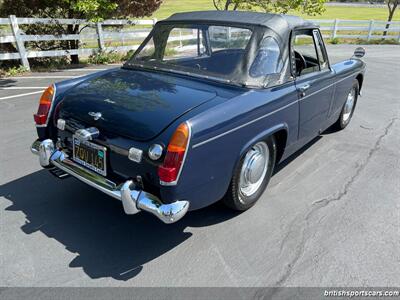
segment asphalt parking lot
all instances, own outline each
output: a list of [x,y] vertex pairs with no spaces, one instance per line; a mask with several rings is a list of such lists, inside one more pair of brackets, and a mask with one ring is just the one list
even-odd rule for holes
[[[121,203],[71,178],[60,181],[44,170],[40,169],[37,158],[30,153],[29,148],[36,136],[32,118],[42,89],[53,82],[93,72],[93,69],[34,74],[19,78],[0,79],[0,286],[400,286],[400,46],[366,46],[367,73],[361,97],[351,124],[343,132],[325,133],[279,167],[268,188],[256,206],[241,214],[234,213],[217,204],[205,209],[189,213],[181,222],[166,226],[150,215],[143,213],[132,216],[125,215]],[[350,57],[355,46],[329,46],[330,59],[336,61]]]

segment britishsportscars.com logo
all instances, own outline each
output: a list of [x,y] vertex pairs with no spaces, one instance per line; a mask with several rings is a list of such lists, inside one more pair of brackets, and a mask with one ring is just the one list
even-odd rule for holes
[[339,290],[335,289],[337,290],[325,290],[324,292],[324,296],[329,297],[347,297],[351,298],[356,297],[399,297],[400,295],[400,291],[398,290]]

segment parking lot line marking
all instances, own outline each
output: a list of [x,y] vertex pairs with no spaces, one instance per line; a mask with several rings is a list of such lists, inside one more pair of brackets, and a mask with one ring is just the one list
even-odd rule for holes
[[42,93],[43,93],[42,89],[41,91],[38,91],[27,93],[15,95],[3,97],[0,97],[0,100],[5,100],[15,98],[22,97],[26,96],[31,95]]
[[[46,79],[63,78],[75,78],[80,76],[63,75],[55,75],[53,76],[24,76],[8,77],[4,79]],[[80,75],[83,76],[85,75]]]
[[40,89],[42,90],[48,88],[46,87],[0,87],[0,90],[22,90],[27,89],[25,90],[34,89]]

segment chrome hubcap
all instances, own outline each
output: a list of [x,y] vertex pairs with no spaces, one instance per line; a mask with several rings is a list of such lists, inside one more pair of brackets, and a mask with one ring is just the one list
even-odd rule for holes
[[[265,142],[259,142],[252,147],[247,153],[243,161],[243,162],[240,174],[239,187],[239,192],[240,196],[250,196],[257,192],[261,185],[266,175],[268,167],[269,157],[269,148]],[[241,197],[238,198],[241,199]]]
[[355,101],[355,89],[353,88],[348,95],[347,98],[344,108],[343,115],[343,122],[346,123],[348,122],[351,116],[353,109]]

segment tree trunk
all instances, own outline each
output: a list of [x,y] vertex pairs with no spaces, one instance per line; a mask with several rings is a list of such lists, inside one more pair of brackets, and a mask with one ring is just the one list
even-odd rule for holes
[[[393,18],[394,14],[395,11],[398,5],[398,1],[395,1],[393,4],[393,6],[390,6],[390,2],[387,3],[388,9],[389,9],[389,13],[388,17],[387,22],[391,22]],[[386,24],[385,29],[386,30],[383,33],[384,38],[387,35],[390,24]]]
[[226,0],[225,6],[225,10],[229,10],[229,7],[231,3],[231,0]]
[[[229,10],[230,6],[233,4],[233,0],[213,0],[214,7],[218,10]],[[233,10],[237,10],[239,4],[237,1],[234,5]]]
[[219,10],[219,7],[216,1],[217,0],[213,0],[213,2],[215,9]]

